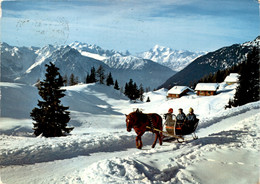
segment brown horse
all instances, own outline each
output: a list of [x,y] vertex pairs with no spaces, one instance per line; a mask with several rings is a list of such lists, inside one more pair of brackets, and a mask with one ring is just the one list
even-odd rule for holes
[[[146,131],[150,131],[154,128],[158,129],[162,131],[162,120],[161,116],[155,113],[144,114],[137,109],[137,110],[133,112],[128,115],[126,115],[126,123],[127,131],[130,132],[132,128],[134,129],[137,135],[136,140],[136,147],[139,149],[141,149],[143,145],[142,142],[141,137]],[[159,132],[155,130],[153,131],[155,134],[155,139],[152,145],[152,148],[154,148],[156,144],[158,137],[160,145],[162,145],[162,133]],[[147,126],[150,127],[152,128],[147,128]]]

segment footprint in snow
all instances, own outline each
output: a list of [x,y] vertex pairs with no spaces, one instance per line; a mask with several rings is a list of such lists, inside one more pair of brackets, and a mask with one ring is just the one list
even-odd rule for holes
[[196,159],[196,155],[190,155],[190,159]]

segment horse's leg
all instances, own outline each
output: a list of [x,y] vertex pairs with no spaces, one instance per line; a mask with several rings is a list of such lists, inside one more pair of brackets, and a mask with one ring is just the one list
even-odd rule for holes
[[156,144],[158,137],[158,132],[156,132],[155,135],[155,139],[152,145],[152,148],[154,148]]
[[162,131],[163,129],[162,124],[162,120],[160,116],[157,116],[157,118],[158,126],[161,131],[160,134],[158,131],[159,143],[161,146],[162,144],[163,135]]
[[140,137],[136,136],[136,147],[139,148],[139,138]]
[[159,133],[158,134],[159,140],[159,144],[162,145],[162,136],[163,136],[161,132]]
[[139,148],[140,149],[142,149],[143,144],[141,139],[141,135],[139,141],[140,141]]
[[[141,149],[143,145],[141,140],[141,136],[139,134],[136,138],[136,147],[139,149]],[[140,142],[140,143],[139,144],[139,142]]]

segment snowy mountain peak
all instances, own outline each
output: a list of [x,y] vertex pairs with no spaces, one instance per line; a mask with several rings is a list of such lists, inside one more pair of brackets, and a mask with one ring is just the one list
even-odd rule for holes
[[107,50],[100,47],[94,44],[90,44],[79,42],[76,41],[76,42],[71,43],[69,46],[77,50],[81,53],[85,54],[86,55],[91,53],[92,54],[96,54],[100,56],[107,57],[111,56],[117,53],[120,53],[113,50]]
[[154,52],[158,52],[158,51],[162,52],[166,51],[170,51],[171,49],[163,46],[157,45],[156,45],[152,48],[154,49],[150,49]]
[[62,76],[70,76],[72,73],[77,76],[80,82],[84,82],[87,74],[91,71],[91,67],[95,67],[97,69],[100,65],[104,68],[106,73],[111,72],[114,79],[117,79],[119,84],[122,86],[131,78],[138,84],[142,84],[146,87],[155,88],[175,73],[170,69],[157,63],[132,55],[129,52],[123,53],[112,50],[106,50],[96,45],[90,45],[86,43],[75,42],[69,45],[58,46],[50,45],[40,48],[34,49],[23,47],[18,47],[10,46],[7,44],[2,44],[1,52],[2,66],[2,80],[9,82],[20,82],[30,84],[34,84],[38,79],[42,80],[44,78],[45,64],[52,62],[59,68]]
[[122,69],[137,69],[139,70],[143,68],[147,62],[143,59],[138,57],[129,55],[130,56],[122,56],[121,54],[117,53],[116,53],[108,59],[104,61],[107,65],[113,68]]
[[153,48],[146,52],[144,52],[137,55],[145,59],[149,59],[153,61],[168,67],[175,71],[179,71],[183,69],[184,68],[196,58],[200,56],[205,54],[205,52],[194,52],[179,50],[174,50],[170,48],[158,45],[155,45]]
[[255,40],[246,42],[243,44],[241,45],[246,46],[260,47],[260,35],[256,37]]

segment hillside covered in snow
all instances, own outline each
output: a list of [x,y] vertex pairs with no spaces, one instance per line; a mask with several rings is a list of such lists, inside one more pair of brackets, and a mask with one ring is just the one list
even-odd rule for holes
[[[96,84],[85,84],[65,87],[66,95],[62,100],[63,104],[70,107],[71,117],[70,125],[75,127],[71,134],[65,137],[49,138],[32,136],[32,121],[29,116],[30,111],[35,107],[39,98],[36,88],[26,84],[16,83],[0,82],[1,93],[0,142],[0,182],[8,184],[50,183],[67,183],[71,184],[100,183],[178,183],[182,184],[193,183],[238,183],[242,184],[259,182],[259,149],[260,115],[259,111],[260,105],[259,101],[235,108],[225,110],[224,107],[233,96],[235,92],[236,85],[228,85],[221,83],[216,96],[200,97],[194,94],[171,100],[166,100],[167,90],[163,89],[152,92],[145,93],[145,99],[149,96],[151,103],[141,102],[133,103],[118,91],[108,86]],[[175,115],[181,106],[186,114],[189,108],[193,107],[197,116],[200,120],[196,133],[200,139],[192,140],[190,135],[186,136],[187,142],[181,143],[174,141],[163,142],[162,146],[157,145],[153,150],[151,146],[155,135],[148,131],[142,138],[144,145],[142,151],[135,148],[135,132],[126,132],[125,115],[137,108],[142,109],[144,113],[153,112],[163,115],[169,108],[173,108]]]

